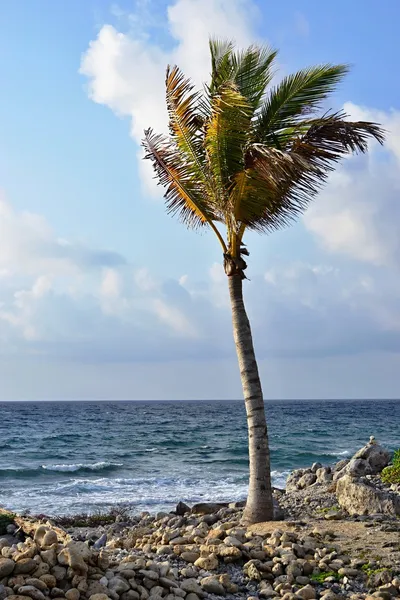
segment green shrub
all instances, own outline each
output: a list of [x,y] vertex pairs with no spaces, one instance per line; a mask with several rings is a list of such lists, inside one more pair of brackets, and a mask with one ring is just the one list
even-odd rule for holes
[[0,535],[2,535],[6,534],[7,526],[14,523],[14,520],[15,514],[11,513],[4,513],[0,514]]
[[381,477],[383,482],[389,484],[393,484],[400,483],[400,448],[394,454],[392,462],[393,464],[383,469]]

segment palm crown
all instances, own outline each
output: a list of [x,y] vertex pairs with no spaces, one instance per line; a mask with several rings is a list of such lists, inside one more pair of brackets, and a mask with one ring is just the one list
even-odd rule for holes
[[[304,69],[283,78],[279,84],[271,86],[277,52],[267,47],[252,46],[243,51],[235,51],[232,43],[211,40],[210,44],[211,60],[211,82],[199,93],[178,67],[168,68],[166,76],[166,97],[169,120],[169,136],[159,135],[148,129],[143,143],[147,158],[151,159],[160,183],[166,187],[165,197],[168,211],[179,216],[189,227],[211,226],[220,241],[230,273],[242,272],[246,266],[241,256],[243,252],[242,240],[246,228],[266,232],[286,226],[305,210],[341,157],[352,152],[365,152],[370,136],[383,143],[383,132],[377,124],[363,121],[351,122],[343,112],[321,112],[323,103],[348,71],[347,65],[321,65]],[[217,222],[226,225],[226,242],[217,227]]]

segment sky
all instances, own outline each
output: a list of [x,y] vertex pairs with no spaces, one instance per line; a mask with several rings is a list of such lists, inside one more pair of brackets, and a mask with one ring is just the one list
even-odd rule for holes
[[143,162],[140,144],[144,127],[165,131],[164,80],[166,64],[177,64],[200,86],[209,75],[208,37],[232,38],[240,47],[263,42],[279,49],[279,76],[316,63],[349,63],[352,70],[330,101],[331,109],[344,109],[352,118],[377,121],[388,131],[384,149],[371,143],[369,155],[346,158],[304,216],[292,228],[267,236],[249,235],[246,240],[250,254],[244,292],[266,399],[400,398],[400,94],[398,38],[399,0],[324,3],[317,0],[274,2],[267,0],[100,0],[4,0],[0,4],[0,256],[0,400],[213,399],[241,398],[241,387],[232,338],[230,308],[219,245],[210,233],[191,232],[165,213],[161,188],[156,186],[148,162]]

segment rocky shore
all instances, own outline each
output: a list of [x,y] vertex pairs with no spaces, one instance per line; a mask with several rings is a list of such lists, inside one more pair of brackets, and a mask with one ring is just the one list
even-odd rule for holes
[[179,503],[174,513],[142,514],[124,521],[120,516],[113,524],[96,527],[72,527],[66,531],[50,520],[2,514],[3,520],[9,518],[5,535],[0,536],[0,600],[172,600],[261,599],[278,598],[283,600],[346,599],[390,600],[400,596],[400,490],[397,484],[385,485],[380,475],[390,460],[390,454],[373,439],[352,458],[329,468],[315,463],[310,468],[295,471],[289,476],[286,490],[274,490],[277,521],[259,524],[246,528],[241,525],[242,505],[198,504],[192,507]]

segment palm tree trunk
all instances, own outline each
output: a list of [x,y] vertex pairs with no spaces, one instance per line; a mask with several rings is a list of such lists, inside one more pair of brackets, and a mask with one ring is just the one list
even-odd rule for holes
[[267,429],[262,390],[253,344],[250,325],[244,305],[241,274],[235,274],[228,277],[232,313],[233,331],[240,371],[248,423],[249,457],[250,467],[249,488],[247,501],[243,517],[243,524],[249,524],[271,520],[273,519],[273,506],[270,469],[270,460]]

